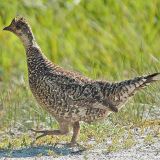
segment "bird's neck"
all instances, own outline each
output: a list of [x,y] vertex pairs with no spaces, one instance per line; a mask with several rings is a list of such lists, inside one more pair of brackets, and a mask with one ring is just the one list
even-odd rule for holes
[[[35,39],[33,34],[31,30],[29,31],[31,32],[29,32],[25,35],[26,34],[19,36],[25,48],[26,52],[27,62],[29,71],[30,70],[34,70],[38,69],[39,66],[42,70],[45,66],[46,65],[46,61],[48,61],[48,60],[42,52]],[[30,71],[29,72],[30,74]]]
[[16,33],[18,37],[19,37],[23,44],[26,50],[32,46],[37,46],[37,44],[34,36],[31,29],[32,28],[28,28],[25,33],[20,33],[22,32],[17,33],[19,32]]
[[[44,69],[46,61],[46,59],[41,50],[40,47],[32,45],[33,46],[28,47],[26,51],[27,62],[29,74],[30,76],[33,71],[39,72],[39,71]],[[40,68],[42,69],[39,69]]]
[[37,57],[41,57],[42,60],[44,57],[44,55],[43,55],[41,50],[34,37],[35,36],[31,37],[27,39],[23,37],[21,38],[23,39],[21,39],[25,48],[26,52],[27,59],[35,59],[36,61]]
[[26,35],[22,35],[21,37],[20,35],[20,38],[26,50],[31,47],[34,46],[38,46],[36,41],[34,37],[34,36],[27,37]]
[[38,58],[44,59],[45,56],[43,54],[40,48],[36,42],[36,41],[31,44],[26,46],[25,45],[27,59],[32,59],[30,60],[35,59],[34,62],[36,60],[37,62]]
[[33,34],[31,29],[28,29],[28,31],[26,33],[22,34],[19,35],[19,37],[21,40],[23,44],[26,51],[26,53],[27,59],[31,59],[32,62],[32,59],[36,59],[34,61],[38,58],[44,59],[44,55],[43,55],[41,50],[37,43],[35,38]]

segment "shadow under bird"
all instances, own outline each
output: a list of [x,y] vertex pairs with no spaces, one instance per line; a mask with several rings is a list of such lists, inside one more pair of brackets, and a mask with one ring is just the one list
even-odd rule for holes
[[28,70],[28,75],[30,88],[34,96],[39,104],[53,116],[54,116],[59,124],[59,130],[32,130],[37,133],[41,133],[41,135],[37,137],[37,139],[44,136],[49,135],[64,135],[69,133],[70,126],[73,128],[73,133],[72,138],[70,144],[72,146],[76,144],[77,140],[80,130],[80,121],[83,121],[89,123],[103,119],[108,116],[112,112],[118,112],[122,107],[125,102],[139,90],[143,88],[153,82],[160,80],[160,73],[155,73],[150,75],[137,77],[136,78],[115,83],[110,83],[106,81],[91,80],[91,79],[74,72],[68,71],[55,64],[48,60],[42,52],[36,41],[31,29],[31,28],[27,22],[23,17],[17,17],[12,20],[11,24],[3,29],[9,31],[13,33],[20,38],[24,46],[26,51]]

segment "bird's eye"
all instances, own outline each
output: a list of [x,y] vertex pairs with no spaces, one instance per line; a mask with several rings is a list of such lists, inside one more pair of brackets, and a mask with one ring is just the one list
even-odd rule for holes
[[16,26],[16,30],[17,28],[19,30],[21,27],[22,26],[18,23]]

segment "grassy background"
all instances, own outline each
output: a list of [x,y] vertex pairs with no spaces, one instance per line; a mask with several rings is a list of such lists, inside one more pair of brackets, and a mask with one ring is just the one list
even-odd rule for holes
[[[118,80],[122,80],[139,75],[160,71],[160,1],[158,0],[97,0],[38,0],[34,1],[28,0],[8,0],[0,2],[0,93],[0,131],[7,131],[16,128],[24,133],[30,128],[43,126],[44,128],[57,126],[56,122],[45,112],[38,106],[28,88],[26,59],[24,49],[19,39],[14,35],[8,32],[3,32],[2,28],[10,23],[12,18],[17,15],[21,15],[27,18],[31,25],[36,38],[46,56],[54,62],[64,67],[81,73],[95,79]],[[109,116],[109,121],[112,123],[96,124],[91,126],[83,125],[82,131],[86,134],[96,135],[114,132],[113,125],[119,129],[123,126],[129,126],[138,124],[143,121],[143,114],[146,109],[152,110],[154,104],[157,107],[160,102],[159,94],[160,90],[159,85],[155,87],[151,87],[145,90],[145,94],[141,91],[120,113]],[[149,104],[147,108],[139,104]],[[81,134],[81,139],[85,138]],[[86,127],[88,128],[86,132]]]

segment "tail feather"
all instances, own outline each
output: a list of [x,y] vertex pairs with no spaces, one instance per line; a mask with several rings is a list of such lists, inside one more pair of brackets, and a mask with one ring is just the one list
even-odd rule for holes
[[121,107],[122,109],[123,104],[139,90],[143,88],[151,83],[156,81],[160,81],[160,73],[155,73],[150,75],[145,76],[137,77],[133,79],[128,80],[113,84],[112,83],[109,87],[107,86],[106,90],[105,88],[106,94],[105,94],[106,96],[104,100],[103,103],[104,106],[109,106],[109,107],[112,111],[117,112]]
[[118,87],[117,94],[123,97],[122,98],[126,97],[124,98],[126,98],[131,96],[135,94],[137,90],[138,90],[145,87],[146,86],[147,86],[151,83],[156,81],[160,81],[160,73],[156,73],[149,75],[145,76],[137,77],[133,79],[121,82],[122,83],[118,83],[120,84],[118,85],[122,87]]
[[146,83],[150,83],[155,81],[159,81],[160,79],[160,73],[156,73],[149,75],[145,77],[146,81]]

